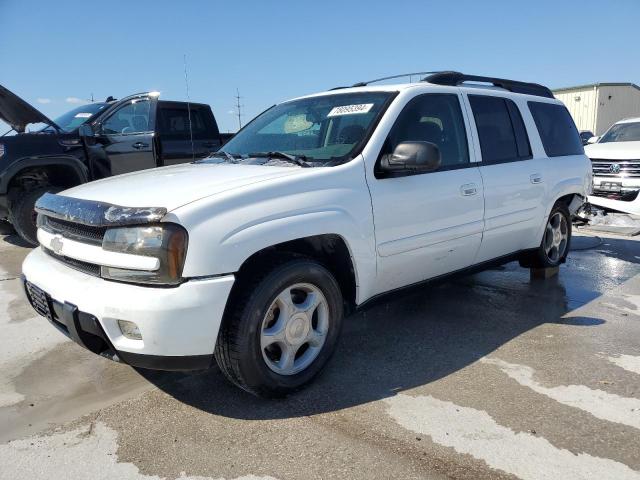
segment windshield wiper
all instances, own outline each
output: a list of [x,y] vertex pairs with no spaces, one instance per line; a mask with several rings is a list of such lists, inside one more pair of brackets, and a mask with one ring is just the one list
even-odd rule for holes
[[224,158],[230,162],[231,163],[235,164],[240,162],[241,158],[240,156],[237,157],[230,153],[222,150],[220,150],[212,153],[208,156],[211,157]]
[[312,167],[306,160],[310,158],[303,155],[291,155],[283,152],[277,151],[271,151],[269,152],[257,152],[248,154],[249,157],[256,157],[277,158],[285,160],[298,165],[304,168]]

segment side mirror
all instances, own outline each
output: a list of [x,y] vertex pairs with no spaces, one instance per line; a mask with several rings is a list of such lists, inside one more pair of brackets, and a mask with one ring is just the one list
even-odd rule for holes
[[600,136],[592,136],[594,137],[590,137],[587,141],[587,144],[592,144],[597,143],[600,138]]
[[381,166],[383,170],[391,172],[399,172],[403,171],[427,173],[437,170],[441,164],[441,155],[438,146],[433,143],[424,141],[406,141],[398,144],[395,148],[392,154],[384,156],[381,161]]
[[82,124],[78,129],[78,133],[80,137],[92,137],[94,136],[94,132],[92,127],[88,124]]

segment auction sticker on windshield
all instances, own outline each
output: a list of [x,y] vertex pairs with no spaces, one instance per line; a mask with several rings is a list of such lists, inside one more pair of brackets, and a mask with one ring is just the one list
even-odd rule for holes
[[335,107],[328,113],[327,117],[332,117],[344,115],[369,113],[374,104],[372,103],[368,103],[366,104],[358,104],[341,106]]
[[82,113],[77,113],[75,116],[75,118],[87,118],[91,117],[92,114],[91,113],[87,113],[81,112]]

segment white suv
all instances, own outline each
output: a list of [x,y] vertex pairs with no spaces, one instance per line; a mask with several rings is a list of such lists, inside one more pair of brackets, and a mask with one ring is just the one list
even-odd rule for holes
[[201,369],[216,363],[232,382],[255,395],[281,396],[306,384],[322,369],[334,350],[344,315],[382,294],[454,273],[518,259],[527,267],[554,267],[565,261],[571,237],[571,213],[581,205],[591,185],[591,169],[576,128],[566,108],[540,85],[442,71],[411,84],[341,88],[284,102],[267,110],[244,128],[216,155],[190,164],[145,171],[102,180],[43,197],[37,202],[40,247],[29,254],[23,265],[26,292],[34,308],[75,341],[94,352],[139,367],[161,369]]
[[601,137],[593,137],[589,141],[589,145],[585,147],[585,152],[592,161],[594,178],[593,195],[589,197],[589,202],[595,205],[609,209],[640,215],[640,118],[631,118],[617,122]]

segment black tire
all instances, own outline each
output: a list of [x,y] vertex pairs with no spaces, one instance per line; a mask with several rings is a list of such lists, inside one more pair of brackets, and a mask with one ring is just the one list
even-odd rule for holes
[[[250,393],[258,396],[272,398],[282,397],[299,389],[312,380],[322,369],[334,351],[341,328],[344,308],[341,290],[335,278],[324,266],[312,259],[298,258],[272,263],[265,269],[262,275],[249,275],[254,277],[248,281],[239,280],[221,326],[215,349],[215,357],[220,369],[231,382]],[[264,319],[270,307],[280,293],[287,287],[299,283],[309,284],[319,289],[324,296],[328,305],[329,322],[325,340],[317,357],[303,370],[298,373],[287,375],[278,374],[269,367],[264,359],[260,341]]]
[[[539,247],[537,249],[522,254],[519,261],[521,266],[527,268],[551,268],[556,267],[565,262],[570,248],[572,233],[572,225],[570,213],[566,204],[561,202],[557,202],[552,209],[545,225],[545,231]],[[545,244],[547,237],[547,226],[551,220],[557,214],[563,216],[567,232],[567,238],[563,253],[556,258],[550,258],[546,251]]]
[[60,188],[52,186],[45,186],[30,190],[20,190],[11,192],[9,206],[9,219],[17,233],[26,243],[33,247],[38,246],[36,219],[34,208],[36,202],[40,197],[46,193],[56,193],[60,191]]

